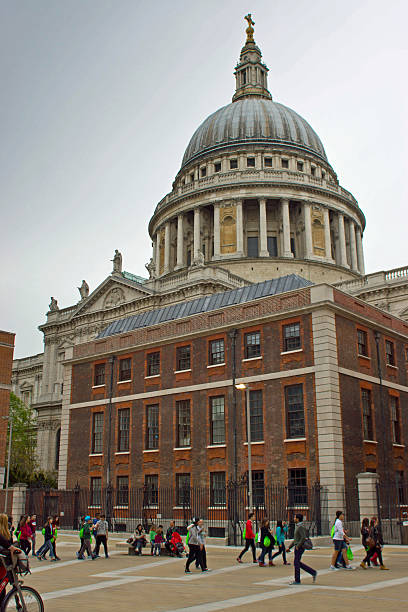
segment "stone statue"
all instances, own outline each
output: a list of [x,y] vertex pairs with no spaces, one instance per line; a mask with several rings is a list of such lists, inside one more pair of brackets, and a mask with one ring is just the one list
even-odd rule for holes
[[51,297],[51,300],[49,306],[49,311],[51,312],[58,311],[59,309],[57,301],[54,297]]
[[254,43],[254,39],[253,36],[254,32],[254,28],[251,26],[255,25],[255,23],[252,19],[251,14],[249,14],[244,17],[244,19],[248,22],[248,26],[246,30],[247,38],[246,43]]
[[146,264],[145,265],[146,268],[149,273],[149,277],[150,279],[154,279],[156,275],[156,267],[152,257],[149,262]]
[[203,267],[205,264],[205,258],[204,254],[200,249],[197,254],[197,256],[194,260],[192,265],[196,267]]
[[125,301],[125,295],[121,288],[116,287],[111,290],[108,294],[106,298],[104,303],[104,307],[107,308],[114,307]]
[[117,273],[121,274],[122,270],[122,255],[116,248],[115,253],[113,259],[111,260],[113,263],[113,273]]
[[88,297],[89,295],[89,286],[85,280],[82,280],[82,283],[80,287],[78,287],[80,294],[82,300]]

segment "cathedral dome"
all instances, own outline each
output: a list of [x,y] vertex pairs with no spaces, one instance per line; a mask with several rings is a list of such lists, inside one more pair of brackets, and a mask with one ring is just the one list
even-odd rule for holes
[[188,145],[183,158],[182,167],[201,156],[219,149],[223,149],[237,145],[257,144],[278,145],[311,153],[328,162],[326,154],[320,138],[308,123],[292,109],[264,97],[248,96],[237,100],[221,108],[207,118],[199,127],[193,135]]

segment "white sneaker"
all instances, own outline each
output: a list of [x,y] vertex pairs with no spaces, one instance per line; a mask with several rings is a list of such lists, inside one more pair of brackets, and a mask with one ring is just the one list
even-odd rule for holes
[[330,570],[334,571],[338,571],[338,568],[332,565],[330,566]]
[[348,565],[343,569],[348,570],[354,570],[355,568],[350,565]]

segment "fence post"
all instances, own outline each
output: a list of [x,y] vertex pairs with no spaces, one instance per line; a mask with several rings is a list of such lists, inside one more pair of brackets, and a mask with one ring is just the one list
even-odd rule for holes
[[376,516],[378,512],[378,499],[377,484],[379,480],[379,477],[377,473],[366,472],[357,474],[358,488],[360,515],[360,523],[364,517],[369,517]]
[[16,483],[12,488],[13,492],[12,509],[12,514],[14,525],[17,525],[21,515],[24,515],[26,510],[26,499],[27,485],[23,483]]
[[74,488],[74,502],[73,507],[74,505],[73,516],[73,529],[78,531],[79,527],[78,523],[79,511],[79,503],[80,487],[78,483],[77,483]]

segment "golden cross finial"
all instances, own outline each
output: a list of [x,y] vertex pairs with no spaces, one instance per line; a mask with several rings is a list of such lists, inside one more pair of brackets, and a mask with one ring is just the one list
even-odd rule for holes
[[253,33],[254,35],[254,28],[251,26],[255,25],[255,23],[252,19],[252,17],[250,13],[243,18],[248,22],[248,26],[246,29],[247,38],[246,43],[250,42],[254,42]]

